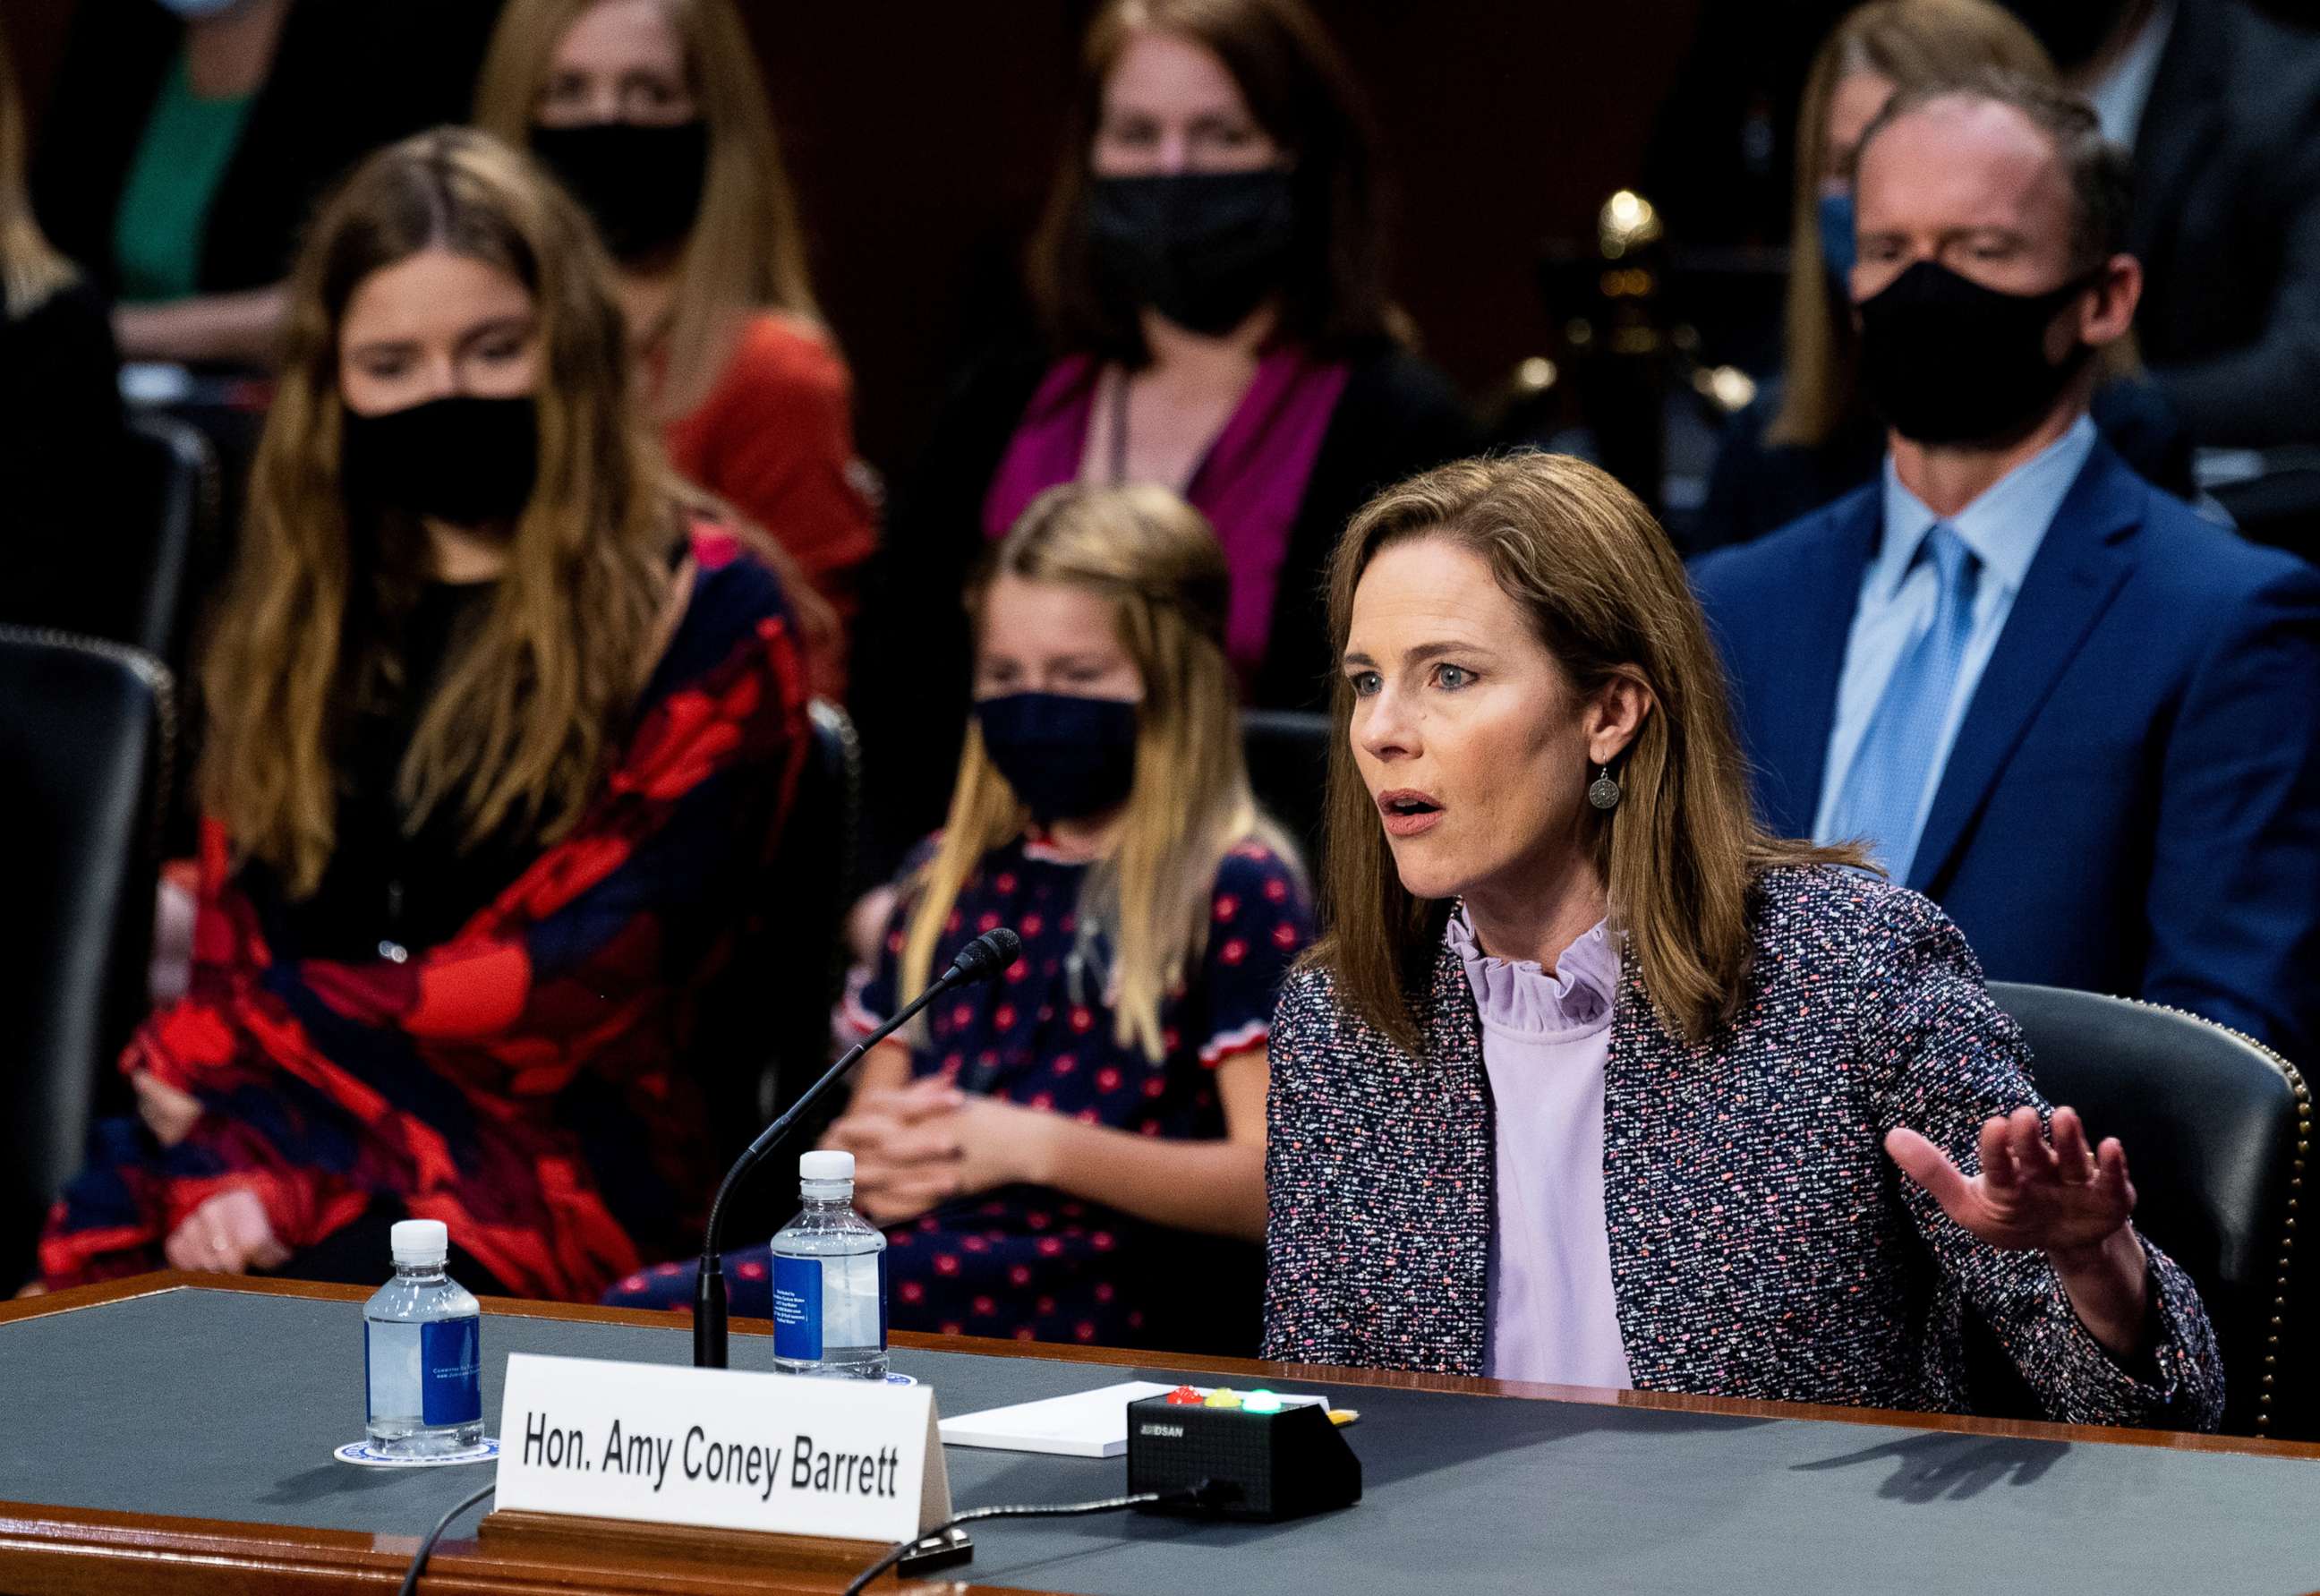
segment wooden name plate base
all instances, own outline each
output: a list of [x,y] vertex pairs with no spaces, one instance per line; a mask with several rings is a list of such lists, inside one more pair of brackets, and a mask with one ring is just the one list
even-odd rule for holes
[[[484,1517],[477,1530],[478,1545],[487,1555],[602,1567],[611,1549],[623,1564],[680,1564],[704,1570],[746,1569],[760,1579],[777,1580],[784,1574],[796,1574],[808,1581],[798,1588],[827,1591],[830,1576],[847,1580],[890,1548],[891,1544],[518,1510],[496,1510]],[[967,1560],[972,1544],[959,1534],[963,1555],[934,1562],[911,1561],[909,1573],[912,1580]],[[899,1579],[890,1573],[873,1583],[872,1590],[895,1590]]]

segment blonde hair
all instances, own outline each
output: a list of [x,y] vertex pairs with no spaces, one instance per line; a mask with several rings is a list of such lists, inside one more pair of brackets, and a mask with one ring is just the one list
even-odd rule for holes
[[[1355,594],[1367,565],[1385,547],[1409,539],[1443,537],[1478,555],[1582,696],[1624,676],[1647,691],[1652,707],[1619,762],[1622,795],[1616,810],[1584,812],[1616,926],[1625,932],[1654,1009],[1674,1032],[1696,1041],[1726,1020],[1741,999],[1753,948],[1746,898],[1755,876],[1772,866],[1861,862],[1858,851],[1772,838],[1754,820],[1745,765],[1731,728],[1720,662],[1675,549],[1641,503],[1606,472],[1569,456],[1532,453],[1455,463],[1387,489],[1356,514],[1337,547],[1328,580],[1333,653],[1346,650]],[[1416,899],[1402,884],[1350,745],[1352,691],[1342,672],[1335,682],[1324,893],[1329,933],[1307,961],[1331,970],[1341,998],[1407,1049],[1421,1045],[1409,996],[1427,989],[1448,905]]]
[[[666,329],[634,329],[639,336],[653,336],[663,365],[651,404],[659,420],[681,419],[702,403],[729,362],[748,315],[762,310],[780,311],[820,327],[798,214],[749,36],[731,0],[657,0],[683,48],[693,90],[709,132],[709,157],[700,213],[680,256]],[[477,124],[518,148],[526,148],[557,48],[570,30],[601,0],[508,0],[496,27],[479,79],[475,114]]]
[[[1046,491],[1027,508],[966,595],[978,629],[991,585],[1001,576],[1082,587],[1111,602],[1119,639],[1143,679],[1134,778],[1118,846],[1088,874],[1077,911],[1081,948],[1109,939],[1117,1038],[1156,1063],[1166,1057],[1160,1004],[1204,948],[1217,870],[1230,848],[1255,838],[1293,862],[1291,846],[1257,809],[1246,774],[1233,680],[1222,643],[1229,575],[1210,526],[1191,505],[1159,486],[1095,487],[1069,485]],[[926,988],[939,939],[960,891],[987,853],[1023,832],[1030,814],[983,750],[978,729],[970,724],[946,829],[919,882],[901,959],[904,1002]]]
[[630,402],[624,331],[607,260],[578,207],[518,153],[471,130],[444,128],[370,156],[321,210],[290,277],[283,367],[253,466],[241,554],[205,677],[212,721],[204,786],[240,851],[279,870],[293,896],[313,892],[336,844],[337,757],[358,705],[401,681],[401,662],[367,633],[415,593],[423,538],[418,527],[349,510],[340,485],[340,338],[349,300],[373,274],[425,250],[441,249],[507,272],[531,292],[540,346],[538,482],[509,539],[507,565],[480,628],[448,658],[400,770],[399,792],[414,825],[441,802],[458,803],[471,843],[515,821],[551,838],[571,823],[592,790],[616,721],[631,701],[678,532],[676,486]]
[[15,77],[4,32],[0,29],[0,294],[9,318],[21,318],[76,281],[78,275],[70,262],[51,246],[36,222],[25,187],[26,143]]
[[1825,40],[1812,63],[1801,98],[1797,128],[1790,277],[1786,292],[1782,403],[1764,434],[1769,443],[1811,448],[1824,444],[1841,429],[1853,406],[1853,333],[1849,305],[1835,301],[1829,290],[1817,221],[1819,188],[1829,157],[1829,119],[1837,87],[1847,76],[1870,71],[1892,81],[1897,91],[1964,77],[1984,68],[2002,68],[2050,86],[2057,80],[2051,59],[2027,26],[1991,0],[1873,0],[1848,13]]

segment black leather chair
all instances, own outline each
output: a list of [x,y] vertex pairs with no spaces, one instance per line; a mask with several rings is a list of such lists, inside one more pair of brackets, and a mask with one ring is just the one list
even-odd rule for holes
[[2296,1222],[2312,1118],[2311,1094],[2295,1066],[2247,1037],[2189,1013],[2125,999],[2043,986],[1991,984],[1990,996],[2019,1023],[2035,1056],[2034,1078],[2048,1101],[2078,1108],[2094,1138],[2119,1137],[2138,1195],[2136,1222],[2149,1238],[2181,1264],[2198,1284],[2218,1338],[2226,1373],[2225,1431],[2296,1439],[2320,1438],[2320,1376],[2314,1266],[2297,1256]]
[[[774,860],[757,885],[730,964],[702,993],[692,1050],[709,1104],[712,1138],[721,1171],[767,1120],[817,1079],[831,1060],[831,1014],[842,990],[847,962],[842,927],[854,898],[853,862],[860,818],[860,751],[852,723],[841,708],[818,699],[811,706],[812,742]],[[796,1183],[771,1168],[736,1200],[734,1237],[755,1239],[777,1210],[783,1217],[796,1206]],[[809,1147],[819,1126],[801,1126],[795,1145]]]
[[165,415],[140,413],[130,422],[134,464],[130,479],[133,505],[144,506],[149,522],[137,532],[146,540],[144,558],[133,563],[119,638],[182,672],[193,610],[222,561],[220,470],[213,447],[198,429]]
[[145,1011],[161,810],[175,750],[173,686],[168,671],[147,654],[112,643],[0,626],[0,776],[11,812],[8,907],[23,932],[17,956],[0,961],[0,1012],[8,1016],[8,1040],[0,1067],[0,1295],[27,1273],[40,1220],[57,1190],[79,1167],[91,1114],[129,1032]]
[[1244,749],[1251,784],[1259,805],[1304,848],[1307,866],[1318,875],[1324,841],[1324,810],[1332,734],[1330,718],[1326,714],[1295,711],[1253,709],[1242,712]]
[[195,594],[221,562],[218,530],[219,478],[213,450],[199,431],[173,418],[140,413],[131,419],[105,480],[88,485],[88,524],[65,535],[15,540],[0,559],[0,622],[60,630],[130,645],[174,669],[180,667]]

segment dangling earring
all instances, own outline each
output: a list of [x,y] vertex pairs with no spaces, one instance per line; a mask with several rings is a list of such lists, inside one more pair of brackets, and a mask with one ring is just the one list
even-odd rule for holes
[[1609,812],[1618,804],[1622,796],[1622,787],[1611,776],[1609,766],[1605,765],[1598,777],[1588,786],[1587,794],[1590,803],[1598,811]]

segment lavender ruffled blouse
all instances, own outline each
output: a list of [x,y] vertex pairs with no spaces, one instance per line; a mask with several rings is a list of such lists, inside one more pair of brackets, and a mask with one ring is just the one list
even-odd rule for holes
[[1624,1389],[1632,1383],[1616,1312],[1604,1205],[1603,1165],[1604,1083],[1620,955],[1601,921],[1563,951],[1551,975],[1536,962],[1507,960],[1482,952],[1462,907],[1448,923],[1449,944],[1460,957],[1480,1012],[1483,1058],[1496,1109],[1496,1209],[1491,1246],[1485,1372],[1492,1377]]

